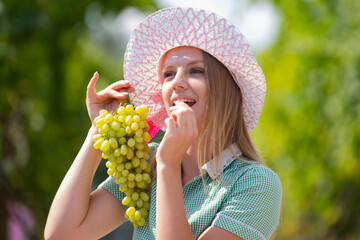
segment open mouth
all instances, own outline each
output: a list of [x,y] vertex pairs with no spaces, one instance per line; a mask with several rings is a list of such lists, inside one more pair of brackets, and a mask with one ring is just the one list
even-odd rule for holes
[[177,99],[173,104],[173,106],[175,106],[175,102],[178,101],[179,102],[183,102],[187,104],[187,105],[191,107],[192,106],[196,103],[196,101],[191,99]]

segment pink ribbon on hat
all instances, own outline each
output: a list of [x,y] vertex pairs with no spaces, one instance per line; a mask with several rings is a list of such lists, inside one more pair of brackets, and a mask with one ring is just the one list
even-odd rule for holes
[[156,126],[152,123],[154,122],[148,120],[147,123],[148,123],[150,128],[149,129],[149,130],[147,131],[150,135],[152,139],[156,134],[161,128],[162,127]]

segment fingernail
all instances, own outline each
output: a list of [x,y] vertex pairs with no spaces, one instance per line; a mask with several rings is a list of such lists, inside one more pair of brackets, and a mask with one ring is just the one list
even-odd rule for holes
[[97,73],[98,75],[98,71],[97,70],[94,74],[94,77]]

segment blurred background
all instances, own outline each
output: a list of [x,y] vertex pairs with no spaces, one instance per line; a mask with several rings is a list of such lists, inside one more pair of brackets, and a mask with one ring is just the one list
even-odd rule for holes
[[[38,0],[0,0],[0,239],[42,239],[45,222],[53,198],[61,182],[82,144],[90,125],[85,105],[85,94],[87,83],[95,71],[100,72],[100,79],[96,87],[99,91],[112,82],[123,78],[122,63],[125,47],[132,29],[146,16],[160,8],[172,6],[191,6],[215,11],[227,18],[241,29],[253,47],[257,59],[265,74],[267,81],[267,95],[259,125],[251,134],[262,155],[270,167],[280,176],[283,186],[283,211],[277,239],[360,239],[360,30],[360,0],[242,0],[203,0],[199,1],[149,0],[58,1]],[[103,239],[131,239],[131,225],[124,225],[122,234],[117,230]],[[97,173],[94,182],[94,188],[107,177],[103,161]]]

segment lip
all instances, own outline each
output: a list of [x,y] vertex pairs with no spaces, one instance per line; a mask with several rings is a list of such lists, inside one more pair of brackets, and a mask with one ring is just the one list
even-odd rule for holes
[[191,106],[189,107],[191,107],[197,103],[197,101],[195,99],[188,96],[184,96],[178,95],[180,96],[175,96],[171,98],[171,105],[174,106],[175,102],[176,101],[180,99],[185,99],[195,101],[193,105]]

